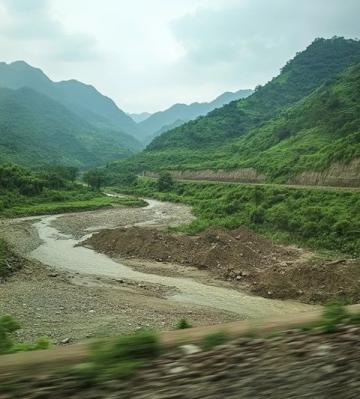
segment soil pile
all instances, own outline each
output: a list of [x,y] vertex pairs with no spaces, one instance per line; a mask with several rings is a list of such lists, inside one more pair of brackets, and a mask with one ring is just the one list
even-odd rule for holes
[[323,303],[333,299],[343,298],[355,302],[360,302],[360,265],[358,261],[346,261],[328,262],[311,257],[302,250],[296,248],[277,245],[270,240],[244,227],[231,231],[215,227],[209,228],[198,235],[192,236],[171,233],[152,227],[129,227],[103,230],[86,240],[83,244],[111,256],[120,256],[126,258],[136,258],[194,266],[200,269],[206,269],[219,278],[234,282],[238,287],[266,297],[285,299],[296,299],[312,303]]
[[84,245],[89,245],[99,251],[112,255],[120,255],[124,257],[135,257],[149,259],[161,262],[170,262],[194,266],[214,272],[224,278],[241,280],[242,277],[248,277],[253,273],[269,267],[281,261],[289,261],[298,255],[295,249],[288,249],[275,245],[269,240],[256,234],[244,227],[231,231],[218,228],[210,228],[195,236],[189,236],[181,234],[170,234],[165,231],[154,228],[138,227],[129,227],[110,230],[104,230],[94,235],[86,241]]

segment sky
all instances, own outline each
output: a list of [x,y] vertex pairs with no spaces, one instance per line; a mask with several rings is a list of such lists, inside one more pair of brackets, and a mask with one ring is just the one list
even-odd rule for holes
[[0,61],[10,62],[21,59],[41,69],[53,80],[76,79],[95,86],[102,93],[110,97],[126,112],[155,112],[179,102],[186,103],[211,100],[223,92],[249,88],[265,83],[278,73],[281,67],[299,51],[303,50],[317,37],[345,36],[351,38],[360,38],[360,0],[0,0]]

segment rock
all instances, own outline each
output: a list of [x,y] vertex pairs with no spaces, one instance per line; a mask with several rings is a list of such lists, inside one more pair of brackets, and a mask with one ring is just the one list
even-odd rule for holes
[[321,371],[327,374],[334,373],[336,371],[336,367],[334,365],[330,364],[326,365],[321,367]]
[[124,283],[124,280],[122,279],[116,279],[116,282],[120,283]]
[[191,355],[200,352],[201,350],[197,345],[191,344],[187,344],[189,345],[184,345],[179,348],[183,351],[183,353],[186,355]]
[[70,338],[66,338],[62,340],[61,343],[62,344],[69,344],[71,340]]
[[58,273],[50,273],[49,272],[48,277],[52,277],[53,278],[58,277]]
[[169,370],[169,373],[172,374],[177,374],[185,372],[187,369],[186,367],[182,366],[179,366],[175,367]]

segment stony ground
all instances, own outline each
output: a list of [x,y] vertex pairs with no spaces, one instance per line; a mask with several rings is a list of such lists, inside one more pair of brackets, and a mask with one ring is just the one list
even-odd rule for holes
[[194,236],[170,233],[157,227],[144,226],[138,227],[107,229],[93,235],[83,243],[110,256],[133,257],[156,261],[160,263],[169,262],[186,266],[192,266],[208,271],[214,276],[225,281],[234,282],[233,287],[265,297],[283,299],[294,299],[308,303],[326,303],[331,300],[342,298],[356,303],[360,301],[360,261],[340,259],[335,261],[317,257],[311,253],[299,248],[276,245],[270,240],[244,227],[230,231],[220,228],[212,227]]
[[27,262],[22,270],[0,285],[0,315],[11,314],[18,320],[23,328],[19,331],[18,340],[23,341],[31,341],[40,336],[48,336],[54,344],[70,343],[92,337],[106,336],[135,331],[142,327],[150,327],[155,329],[172,330],[180,319],[186,318],[195,325],[210,325],[238,319],[238,315],[205,307],[195,306],[191,304],[177,304],[169,301],[164,298],[165,293],[160,286],[147,283],[140,284],[125,280],[115,280],[91,276],[56,272],[38,263]]
[[[173,329],[181,318],[186,318],[196,325],[210,325],[238,319],[239,316],[228,312],[187,304],[170,303],[165,297],[171,290],[158,285],[152,285],[148,283],[138,283],[124,279],[119,280],[55,271],[37,262],[27,260],[22,263],[22,269],[0,284],[0,315],[10,314],[19,321],[22,327],[18,334],[19,341],[31,341],[43,335],[48,336],[53,344],[59,344],[75,342],[92,337],[106,336],[134,331],[142,327],[148,327],[165,330]],[[177,224],[180,220],[188,221],[192,218],[190,209],[181,205],[171,205],[165,204],[161,212],[151,207],[145,208],[126,208],[120,207],[93,212],[87,212],[65,215],[56,220],[57,227],[63,232],[80,238],[94,228],[152,222],[156,223]],[[26,218],[19,220],[0,220],[0,234],[17,254],[25,256],[39,246],[41,242],[32,224],[38,218]]]
[[48,377],[44,376],[40,379],[19,379],[16,385],[17,391],[2,393],[1,399],[20,398],[28,399],[65,398],[108,399],[112,398],[133,399],[217,399],[221,398],[232,399],[249,399],[260,398],[281,399],[300,398],[323,399],[356,399],[360,397],[360,346],[358,345],[360,337],[360,326],[342,326],[336,333],[324,334],[312,332],[289,331],[280,335],[264,338],[240,338],[206,352],[195,346],[186,346],[164,355],[141,370],[132,378],[114,380],[92,385],[73,377]]

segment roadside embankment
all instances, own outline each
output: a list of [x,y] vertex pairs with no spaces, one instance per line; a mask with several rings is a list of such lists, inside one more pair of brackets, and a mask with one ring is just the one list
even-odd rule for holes
[[[220,397],[232,398],[317,398],[340,397],[345,399],[356,398],[360,395],[360,384],[358,380],[360,349],[356,343],[360,338],[360,328],[358,324],[345,322],[348,313],[340,309],[335,312],[331,309],[326,318],[321,319],[321,311],[303,314],[299,317],[271,319],[254,324],[247,321],[202,328],[165,332],[158,337],[162,352],[158,353],[155,343],[129,339],[133,344],[141,342],[142,346],[133,346],[130,351],[117,346],[117,350],[124,355],[143,353],[141,359],[147,360],[131,372],[129,363],[121,363],[121,357],[116,360],[119,366],[117,375],[112,373],[99,379],[100,370],[90,368],[89,347],[83,344],[32,353],[25,353],[2,357],[0,365],[0,392],[5,399],[20,398],[98,398],[119,397],[140,399],[197,398],[216,399]],[[320,322],[319,326],[304,332],[305,327]],[[350,314],[360,311],[358,307],[351,307]],[[122,339],[113,342],[126,342]]]

